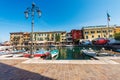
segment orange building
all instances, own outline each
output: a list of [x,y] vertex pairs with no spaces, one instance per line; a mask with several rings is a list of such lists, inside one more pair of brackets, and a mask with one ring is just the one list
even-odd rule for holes
[[29,45],[30,38],[30,34],[31,33],[25,32],[23,34],[23,45]]
[[28,45],[28,43],[30,39],[30,33],[24,32],[13,32],[11,33],[10,34],[10,41],[11,45],[19,46],[24,45]]

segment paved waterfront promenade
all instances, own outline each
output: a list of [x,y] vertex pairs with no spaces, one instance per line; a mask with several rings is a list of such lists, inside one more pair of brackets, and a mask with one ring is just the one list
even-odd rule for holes
[[120,80],[120,57],[105,57],[107,58],[102,57],[98,59],[100,60],[70,60],[72,61],[66,60],[42,60],[38,58],[29,59],[25,58],[0,58],[0,80]]

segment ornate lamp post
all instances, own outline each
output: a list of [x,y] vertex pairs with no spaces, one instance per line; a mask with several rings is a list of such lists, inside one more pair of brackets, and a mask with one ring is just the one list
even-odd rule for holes
[[38,17],[42,16],[41,15],[41,12],[39,8],[39,7],[36,6],[35,3],[32,3],[32,7],[28,7],[25,11],[24,13],[27,20],[30,14],[31,20],[32,18],[31,25],[31,36],[30,34],[31,42],[31,48],[30,52],[31,56],[29,57],[33,57],[33,36],[34,22],[34,16],[36,11],[38,13]]

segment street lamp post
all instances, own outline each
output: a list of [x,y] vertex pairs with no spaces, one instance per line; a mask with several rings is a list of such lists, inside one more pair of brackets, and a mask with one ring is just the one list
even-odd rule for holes
[[27,20],[30,14],[32,20],[31,23],[31,36],[30,34],[31,42],[31,47],[30,54],[31,56],[29,57],[33,57],[33,37],[34,23],[34,16],[36,11],[38,13],[38,17],[42,16],[41,15],[41,12],[39,8],[39,7],[36,6],[35,3],[32,3],[32,7],[28,7],[25,11],[24,13]]

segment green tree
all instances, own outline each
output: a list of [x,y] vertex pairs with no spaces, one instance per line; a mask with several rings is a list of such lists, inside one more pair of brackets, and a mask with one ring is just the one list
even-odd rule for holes
[[114,36],[115,39],[120,41],[120,33],[115,33]]
[[60,34],[55,34],[55,40],[56,42],[60,42]]
[[52,34],[52,42],[54,39],[54,34]]
[[47,40],[48,42],[49,40],[49,33],[46,38]]

